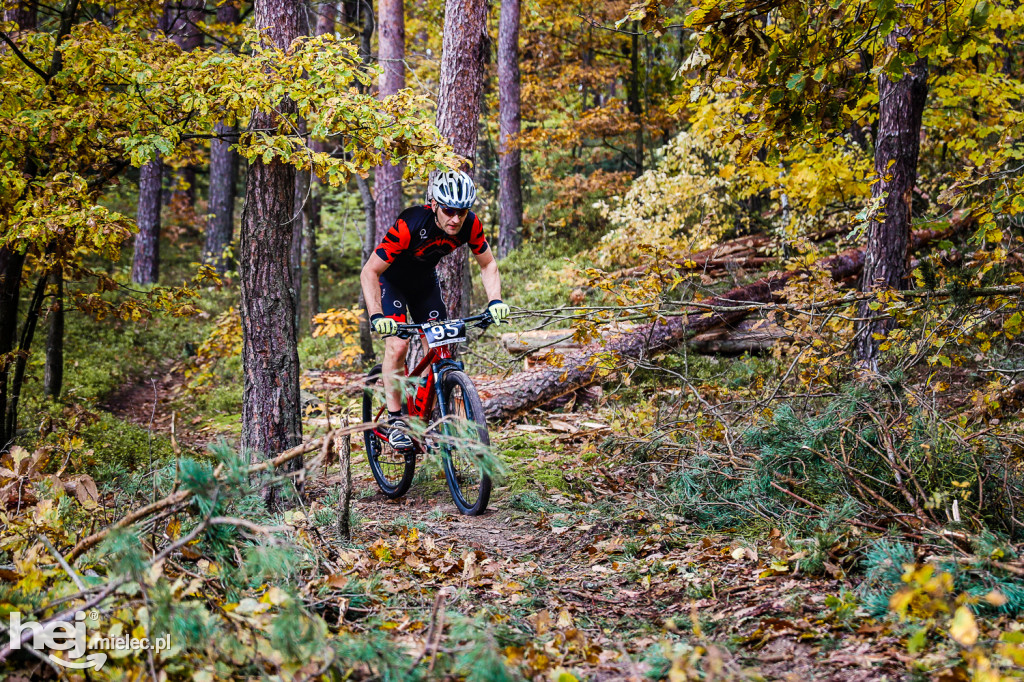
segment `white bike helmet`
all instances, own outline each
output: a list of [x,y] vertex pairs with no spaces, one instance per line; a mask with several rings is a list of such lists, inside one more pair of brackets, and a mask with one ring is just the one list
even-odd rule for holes
[[474,203],[477,196],[475,186],[469,175],[461,171],[449,171],[437,173],[432,182],[430,195],[433,199],[446,206],[459,209],[470,208]]

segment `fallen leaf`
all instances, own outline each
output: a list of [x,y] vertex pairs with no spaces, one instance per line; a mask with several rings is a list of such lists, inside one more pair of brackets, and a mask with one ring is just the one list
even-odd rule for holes
[[956,642],[963,646],[968,647],[973,646],[977,641],[979,634],[979,630],[973,614],[966,606],[961,606],[956,609],[949,627],[949,634]]

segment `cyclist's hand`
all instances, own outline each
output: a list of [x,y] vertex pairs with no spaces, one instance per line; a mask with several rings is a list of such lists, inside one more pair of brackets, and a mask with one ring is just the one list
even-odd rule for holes
[[510,313],[510,307],[498,298],[489,302],[488,306],[488,310],[495,324],[500,325],[501,322],[507,319]]
[[398,330],[397,322],[393,318],[386,317],[381,314],[376,314],[371,316],[370,323],[374,330],[380,335],[385,337],[397,334]]

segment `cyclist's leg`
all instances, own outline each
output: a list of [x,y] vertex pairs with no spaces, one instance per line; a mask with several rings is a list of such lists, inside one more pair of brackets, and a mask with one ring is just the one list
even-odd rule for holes
[[[422,323],[437,320],[448,320],[448,312],[436,274],[428,281],[424,282],[417,295],[407,295],[409,313],[415,323]],[[421,338],[424,354],[428,350],[425,338]]]
[[[405,377],[405,360],[409,341],[392,336],[385,339],[385,346],[384,357],[382,364],[382,375],[385,392],[385,401],[390,412],[397,412],[401,410],[402,402],[401,392],[399,383],[394,380],[394,376]],[[402,291],[385,277],[380,277],[380,282],[382,301],[382,309],[385,315],[395,320],[400,324],[406,323],[406,299]]]

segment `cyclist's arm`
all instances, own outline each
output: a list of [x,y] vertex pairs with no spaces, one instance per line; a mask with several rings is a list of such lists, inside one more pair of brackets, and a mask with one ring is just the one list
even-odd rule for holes
[[377,314],[382,314],[381,297],[381,289],[379,279],[382,273],[387,270],[390,264],[379,257],[376,253],[372,253],[360,273],[360,281],[368,313],[371,317]]
[[486,294],[489,301],[497,300],[501,299],[501,285],[497,262],[493,255],[492,249],[488,249],[479,254],[475,254],[476,259],[481,268],[481,276]]
[[394,261],[397,256],[410,246],[411,238],[411,233],[405,220],[400,216],[386,234],[381,242],[369,257],[360,274],[360,281],[369,317],[378,314],[382,314],[381,299],[380,277]]

